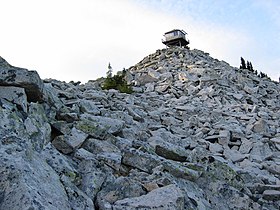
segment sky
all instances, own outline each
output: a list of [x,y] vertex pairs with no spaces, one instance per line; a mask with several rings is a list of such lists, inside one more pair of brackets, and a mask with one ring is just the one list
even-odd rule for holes
[[239,67],[241,57],[252,62],[254,68],[265,73],[274,80],[278,81],[280,74],[280,4],[278,0],[130,0],[0,0],[0,18],[1,22],[0,41],[0,55],[12,65],[37,71],[42,79],[51,78],[63,81],[79,81],[84,82],[106,76],[107,69],[109,62],[113,69],[113,73],[136,64],[146,56],[165,47],[161,42],[164,33],[173,29],[184,29],[188,34],[191,49],[195,48],[209,53],[212,57],[228,62],[231,66]]

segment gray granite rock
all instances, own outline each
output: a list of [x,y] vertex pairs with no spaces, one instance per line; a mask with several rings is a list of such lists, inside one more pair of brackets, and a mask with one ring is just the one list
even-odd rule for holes
[[83,148],[90,152],[94,155],[96,159],[104,162],[109,166],[116,170],[117,171],[119,171],[121,167],[122,154],[119,148],[113,144],[108,141],[101,140],[89,138],[89,139],[86,140],[83,145]]
[[159,79],[160,77],[160,73],[150,68],[148,71],[148,75],[156,79]]
[[210,152],[214,154],[217,153],[223,153],[224,149],[223,148],[220,144],[215,143],[213,144],[209,144],[209,148]]
[[74,184],[71,181],[68,176],[62,175],[61,179],[61,183],[64,185],[68,198],[68,202],[70,205],[72,210],[73,209],[78,209],[91,210],[95,210],[94,204],[92,200],[82,191]]
[[48,143],[44,148],[41,154],[42,159],[58,174],[60,175],[64,174],[69,176],[70,175],[78,174],[78,172],[76,168],[75,162],[70,159],[70,158],[65,156],[61,153],[50,143]]
[[242,143],[239,149],[239,152],[243,154],[249,154],[249,153],[253,147],[253,143],[252,141],[247,139],[243,139],[242,142]]
[[100,169],[100,164],[97,159],[92,158],[90,159],[83,159],[79,164],[78,169],[80,178],[79,187],[91,200],[95,199],[98,192],[102,189],[102,185],[103,185],[107,177],[106,172],[107,171],[101,168]]
[[[0,151],[1,165],[0,169],[1,179],[0,177],[1,197],[1,209],[38,209],[42,208],[49,209],[71,209],[68,201],[68,197],[63,186],[60,181],[59,175],[43,160],[37,152],[33,151],[30,147],[23,151],[16,150],[8,152],[8,147],[12,148],[6,143],[2,139],[2,143]],[[13,137],[6,137],[6,141],[17,141],[18,145],[23,139],[16,139]],[[23,141],[22,144],[26,144]]]
[[82,131],[77,129],[74,127],[69,134],[65,135],[61,135],[56,137],[55,138],[52,142],[52,143],[56,148],[58,150],[65,154],[68,154],[79,148],[86,139],[88,136],[87,134]]
[[122,200],[118,200],[118,201],[114,203],[113,208],[115,210],[122,210],[127,209],[125,210],[142,209],[156,209],[154,210],[166,209],[175,210],[184,208],[184,198],[182,193],[181,190],[174,185],[171,185],[160,188],[158,188],[152,191],[145,195],[138,197],[131,198],[127,198]]
[[15,67],[14,67],[9,64],[2,58],[1,59],[2,61],[0,67],[0,86],[12,86],[24,88],[27,96],[28,101],[36,102],[37,101],[42,101],[43,99],[43,92],[44,86],[43,82],[36,71],[29,71],[26,69]]
[[115,134],[119,132],[123,129],[124,125],[124,121],[107,117],[99,116],[95,116],[87,114],[83,114],[81,115],[81,119],[77,124],[77,128],[94,137],[101,138],[107,133],[111,134]]
[[149,144],[153,147],[156,154],[167,159],[184,162],[187,160],[188,155],[187,151],[183,148],[171,144],[167,142],[165,142],[165,140],[160,137],[152,137],[148,140],[149,142]]
[[123,164],[131,166],[137,168],[142,171],[144,171],[148,173],[151,173],[154,168],[160,164],[161,160],[161,159],[154,155],[137,150],[133,148],[130,149],[125,151],[124,150],[123,158],[122,160]]
[[32,102],[27,105],[29,105],[28,110],[28,116],[24,121],[24,126],[27,133],[29,135],[34,149],[38,151],[41,151],[44,147],[46,145],[51,141],[51,127],[49,123],[48,117],[44,105],[38,103],[34,103]]
[[26,94],[24,90],[24,88],[8,86],[0,86],[0,99],[5,99],[15,104],[21,108],[24,112],[27,112],[27,99]]
[[265,190],[263,193],[263,198],[267,200],[275,201],[279,201],[280,199],[280,191],[278,190]]
[[280,137],[276,137],[269,140],[274,143],[275,143],[275,146],[279,149],[278,145],[279,147],[280,145]]
[[[131,198],[138,197],[145,195],[146,193],[138,180],[131,179],[128,177],[122,177],[122,176],[112,180],[111,181],[108,177],[106,183],[105,181],[104,186],[98,193],[96,202],[99,208],[104,209],[112,209],[115,203],[119,200],[127,199]],[[111,183],[108,183],[109,179]]]
[[234,163],[243,161],[245,158],[249,157],[249,154],[241,154],[240,152],[229,149],[225,149],[224,152],[224,156],[227,157],[225,158],[230,160]]
[[64,105],[61,99],[59,98],[57,89],[53,87],[52,83],[49,83],[45,82],[44,84],[45,100],[47,103],[54,107],[58,110],[61,109]]
[[266,121],[261,119],[262,120],[257,121],[253,126],[253,131],[257,133],[266,133],[268,130],[268,126]]
[[95,102],[88,100],[80,100],[79,103],[80,108],[81,112],[83,112],[84,114],[84,112],[95,115],[99,115],[100,114],[100,110],[98,106],[97,106]]

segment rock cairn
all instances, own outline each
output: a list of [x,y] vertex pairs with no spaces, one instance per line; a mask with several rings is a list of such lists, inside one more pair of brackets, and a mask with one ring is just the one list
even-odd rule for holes
[[232,67],[226,62],[211,58],[208,54],[196,49],[192,50],[175,47],[159,50],[146,57],[142,61],[128,69],[125,79],[133,86],[134,94],[126,94],[113,90],[105,91],[101,89],[98,81],[90,81],[86,84],[61,82],[53,79],[41,80],[37,72],[11,66],[0,56],[0,137],[0,209],[44,209],[48,210],[75,209],[126,210],[153,209],[199,209],[261,209],[280,209],[280,83],[257,77],[249,71]]

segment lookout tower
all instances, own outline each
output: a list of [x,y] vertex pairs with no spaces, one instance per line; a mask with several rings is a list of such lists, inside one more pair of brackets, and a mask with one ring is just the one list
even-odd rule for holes
[[172,46],[178,46],[183,47],[188,45],[189,44],[189,40],[186,38],[186,34],[188,34],[183,30],[175,29],[165,33],[164,35],[164,39],[162,39],[162,43],[169,47]]

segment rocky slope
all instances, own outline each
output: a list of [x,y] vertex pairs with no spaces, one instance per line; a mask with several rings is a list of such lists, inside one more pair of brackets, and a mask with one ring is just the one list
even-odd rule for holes
[[67,83],[51,79],[42,81],[36,72],[11,66],[0,56],[0,135],[1,139],[0,154],[0,209],[51,209],[89,209],[112,210],[157,209],[280,209],[280,106],[279,83],[260,78],[248,71],[235,68],[222,61],[211,58],[208,54],[201,51],[181,48],[171,48],[156,51],[128,70],[126,80],[133,85],[134,93],[127,95],[114,90],[102,91],[97,81],[89,81],[86,85],[72,82]]

